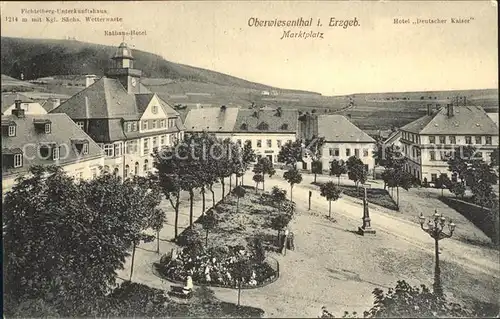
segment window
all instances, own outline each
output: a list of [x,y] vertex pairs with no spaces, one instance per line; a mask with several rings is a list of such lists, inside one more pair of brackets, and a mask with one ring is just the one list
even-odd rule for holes
[[139,162],[136,162],[134,166],[134,174],[137,175],[139,174]]
[[158,144],[157,146],[158,142],[158,138],[157,137],[153,137],[152,140],[152,147],[153,149],[157,148]]
[[492,143],[492,137],[490,136],[486,136],[486,140],[485,142],[487,145],[491,145]]
[[248,143],[251,148],[252,146],[252,141],[250,140],[246,140],[245,143]]
[[53,160],[59,160],[60,156],[59,148],[58,147],[54,147],[52,151],[52,156]]
[[119,143],[115,143],[114,146],[114,156],[117,157],[122,155],[122,144],[121,142]]
[[281,127],[282,130],[288,130],[288,124],[284,123],[286,124],[282,124]]
[[149,138],[145,138],[143,144],[144,151],[144,155],[146,155],[148,153],[149,149]]
[[260,140],[257,140],[257,147],[260,147],[258,148],[262,147],[261,143],[262,145],[262,140],[258,139]]
[[432,161],[435,161],[436,157],[435,159],[435,151],[431,151],[429,152],[430,156],[430,160]]
[[475,144],[482,144],[482,136],[476,136],[475,139]]
[[22,167],[23,165],[23,155],[21,154],[14,154],[14,168]]
[[12,137],[15,136],[16,136],[16,126],[14,125],[9,125],[8,128],[8,136]]
[[148,122],[149,121],[146,120],[142,121],[142,128],[143,130],[147,130],[148,128]]
[[157,120],[153,120],[152,123],[152,129],[156,129],[157,127]]
[[442,144],[446,144],[446,136],[439,136],[439,143]]
[[49,123],[45,124],[44,129],[46,134],[52,133],[51,132],[51,125],[52,124]]
[[128,177],[129,173],[129,166],[128,163],[125,167],[124,172],[124,178]]
[[351,150],[352,149],[348,148],[346,150],[346,156],[351,156]]
[[155,105],[153,105],[152,108],[152,113],[155,114],[158,112],[158,107]]
[[363,149],[363,157],[368,157],[369,156],[369,152],[368,149]]
[[82,121],[77,121],[76,123],[79,128],[83,130],[84,128],[84,122]]
[[104,151],[106,156],[108,157],[112,157],[114,152],[113,153],[114,148],[113,144],[105,144],[104,147]]
[[97,170],[96,168],[92,168],[91,171],[92,178],[96,178],[97,176]]
[[143,171],[146,172],[148,171],[148,160],[146,159],[144,160]]
[[132,131],[137,131],[137,122],[132,122]]
[[83,143],[82,154],[87,155],[89,151],[89,144],[87,143]]
[[470,136],[465,136],[466,144],[472,144],[472,137]]
[[282,141],[281,140],[277,140],[277,147],[281,147],[282,145]]
[[429,143],[431,144],[435,144],[435,136],[429,136]]
[[165,119],[161,119],[163,120],[160,120],[160,128],[165,128]]
[[354,149],[354,151],[355,157],[359,157],[359,149],[355,148],[357,149]]
[[160,145],[165,145],[165,135],[161,135],[163,136],[160,136]]
[[167,146],[169,143],[169,135],[164,135],[166,144]]
[[431,181],[434,182],[437,180],[437,174],[431,174]]
[[272,140],[271,139],[267,139],[267,146],[268,148],[272,147]]
[[240,129],[243,130],[247,130],[248,128],[247,124],[246,123],[242,123],[244,124],[241,124]]
[[449,136],[450,145],[451,144],[456,144],[456,137],[454,136]]
[[125,145],[125,150],[127,154],[135,154],[137,153],[138,145],[138,141],[136,140],[130,140],[132,141],[127,141]]

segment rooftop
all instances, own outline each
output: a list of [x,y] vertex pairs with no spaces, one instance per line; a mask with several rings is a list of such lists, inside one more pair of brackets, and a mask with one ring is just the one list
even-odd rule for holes
[[419,134],[434,134],[438,135],[469,134],[473,135],[475,134],[498,135],[498,127],[492,119],[487,114],[481,106],[453,106],[453,116],[448,116],[447,106],[442,108],[433,114],[424,116],[402,127],[401,130]]
[[[26,114],[24,118],[19,118],[13,115],[3,116],[2,121],[8,121],[16,123],[16,135],[12,137],[7,137],[2,135],[2,153],[17,152],[20,150],[24,152],[23,166],[19,168],[3,169],[3,174],[13,174],[27,171],[30,166],[35,165],[48,165],[53,164],[60,165],[64,165],[80,161],[84,161],[102,156],[103,152],[99,146],[65,114],[52,114],[36,115]],[[55,161],[51,159],[42,159],[38,154],[38,145],[55,143],[60,146],[60,159]],[[87,155],[79,154],[73,144],[77,140],[83,140],[88,141],[89,147]],[[48,122],[49,120],[52,126],[51,132],[47,134],[36,130],[35,122]]]
[[326,142],[341,142],[364,143],[375,143],[375,140],[352,123],[344,116],[340,115],[320,115],[317,119],[318,123],[316,136],[324,137]]

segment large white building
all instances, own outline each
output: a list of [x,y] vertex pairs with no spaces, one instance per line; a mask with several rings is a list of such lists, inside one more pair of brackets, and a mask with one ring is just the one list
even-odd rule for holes
[[331,162],[335,159],[340,160],[347,161],[350,156],[355,156],[363,162],[368,171],[374,169],[374,163],[373,152],[375,145],[375,140],[356,126],[344,116],[340,115],[319,115],[317,118],[317,124],[313,126],[313,136],[318,137],[323,137],[325,142],[321,151],[321,160],[323,170],[328,170]]
[[127,177],[133,174],[142,175],[153,170],[153,162],[152,153],[155,148],[171,145],[178,139],[182,139],[184,127],[178,112],[156,94],[147,89],[141,82],[142,71],[133,68],[134,59],[131,51],[125,43],[121,43],[112,59],[112,66],[106,71],[105,75],[54,109],[50,113],[65,113],[69,116],[103,148],[105,155],[104,168],[120,176]]
[[234,107],[218,107],[191,109],[187,115],[185,121],[185,131],[196,133],[205,132],[213,134],[217,137],[222,139],[229,138],[234,142],[244,145],[246,141],[250,141],[253,149],[258,157],[266,157],[274,163],[278,163],[278,154],[282,146],[289,141],[296,141],[298,132],[298,112],[295,110],[267,109],[245,109]]
[[104,163],[103,152],[99,146],[65,114],[28,114],[20,106],[20,101],[16,101],[18,108],[14,109],[10,115],[2,116],[2,190],[4,194],[14,185],[16,177],[26,174],[31,165],[55,165],[60,166],[70,175],[77,178],[88,179],[98,175]]
[[405,155],[408,159],[408,163],[405,169],[419,180],[431,182],[438,178],[440,174],[445,174],[452,179],[456,179],[448,169],[447,161],[453,150],[461,146],[469,145],[475,147],[477,151],[476,156],[489,162],[491,153],[498,148],[498,127],[480,106],[455,106],[451,104],[433,112],[429,109],[426,115],[402,127],[400,141]]

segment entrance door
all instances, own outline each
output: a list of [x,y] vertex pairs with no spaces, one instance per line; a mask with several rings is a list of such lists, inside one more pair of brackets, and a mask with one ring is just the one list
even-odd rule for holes
[[272,155],[266,155],[266,156],[271,163],[273,163],[273,160]]

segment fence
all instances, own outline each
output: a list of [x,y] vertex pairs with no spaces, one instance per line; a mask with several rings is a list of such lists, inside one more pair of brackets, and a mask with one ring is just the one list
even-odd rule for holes
[[[242,284],[241,289],[251,289],[260,288],[268,285],[275,282],[280,276],[280,266],[278,260],[272,257],[267,256],[264,261],[274,272],[274,274],[262,282],[255,285]],[[185,284],[185,281],[176,280],[165,275],[159,270],[161,264],[157,262],[152,264],[152,273],[156,276],[162,279],[176,284],[183,285]],[[193,282],[196,286],[213,287],[217,287],[226,288],[237,289],[237,287],[222,285],[215,283],[201,283],[194,281]]]

